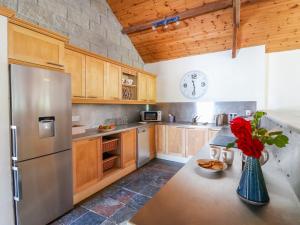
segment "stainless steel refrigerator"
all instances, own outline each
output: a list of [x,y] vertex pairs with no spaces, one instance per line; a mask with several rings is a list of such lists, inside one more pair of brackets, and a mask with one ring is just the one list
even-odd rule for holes
[[11,64],[10,67],[11,116],[12,164],[16,221],[18,225],[43,225],[48,223],[72,209],[73,205],[72,175],[71,128],[71,106],[70,75],[59,72],[55,72],[43,69]]

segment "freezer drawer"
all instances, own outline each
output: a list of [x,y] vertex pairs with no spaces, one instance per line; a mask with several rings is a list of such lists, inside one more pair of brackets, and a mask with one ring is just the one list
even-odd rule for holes
[[48,223],[72,209],[73,205],[72,174],[72,160],[71,150],[67,150],[62,152],[22,162],[16,164],[16,168],[13,172],[14,176],[14,181],[15,191],[14,189],[16,211],[18,225],[43,225]]

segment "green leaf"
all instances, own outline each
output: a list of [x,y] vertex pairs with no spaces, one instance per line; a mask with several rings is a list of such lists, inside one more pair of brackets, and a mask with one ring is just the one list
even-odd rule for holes
[[233,141],[235,142],[229,143],[227,144],[226,149],[233,148],[235,145],[236,141]]
[[287,136],[283,135],[278,135],[276,138],[275,136],[274,143],[277,147],[281,148],[285,147],[288,143],[288,139],[289,140]]
[[270,132],[269,135],[270,136],[280,135],[284,132],[280,131],[275,131],[277,132]]
[[259,128],[258,130],[258,134],[264,136],[268,131],[267,130],[263,128]]

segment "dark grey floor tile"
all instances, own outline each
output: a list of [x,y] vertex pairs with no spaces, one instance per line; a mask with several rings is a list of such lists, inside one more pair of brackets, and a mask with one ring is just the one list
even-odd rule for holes
[[103,217],[91,212],[88,212],[72,223],[72,225],[99,225],[103,223],[106,219],[107,218]]
[[137,210],[127,206],[125,206],[125,207],[117,211],[113,216],[109,218],[110,220],[115,222],[117,224],[123,223],[131,219],[137,211]]
[[144,195],[149,197],[153,197],[160,189],[160,187],[157,187],[152,185],[148,185],[146,186],[138,192]]
[[89,211],[81,207],[77,207],[72,210],[72,211],[55,221],[56,222],[51,223],[51,225],[69,225],[81,216],[87,213]]
[[124,203],[125,204],[129,202],[131,198],[135,195],[135,193],[130,191],[123,188],[122,189],[112,195],[111,198],[112,198],[119,201],[120,202]]
[[102,225],[118,225],[116,223],[108,219],[107,219],[102,223],[100,224]]
[[137,194],[127,203],[127,206],[138,210],[146,204],[150,199],[150,198],[143,195]]
[[132,181],[132,182],[125,186],[124,187],[129,190],[131,190],[135,192],[139,192],[147,186],[152,180],[144,179],[139,179]]

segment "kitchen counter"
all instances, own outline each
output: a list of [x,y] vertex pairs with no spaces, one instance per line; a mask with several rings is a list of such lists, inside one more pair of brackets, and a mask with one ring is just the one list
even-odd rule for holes
[[93,138],[115,134],[137,128],[153,125],[153,124],[160,125],[171,125],[183,127],[201,127],[215,129],[221,129],[221,127],[218,127],[213,124],[209,124],[205,125],[201,124],[202,123],[195,124],[188,122],[177,122],[173,123],[165,122],[149,122],[145,124],[140,123],[136,122],[137,123],[132,123],[124,125],[118,125],[115,130],[106,132],[101,132],[96,128],[91,129],[87,129],[85,133],[80,134],[72,135],[72,140],[75,141],[91,138]]
[[[241,174],[241,160],[239,152],[235,150],[235,157],[233,165],[221,174],[208,174],[202,171],[197,165],[196,160],[200,158],[209,158],[209,146],[207,145],[180,170],[150,201],[130,220],[129,224],[146,225],[180,225],[199,224],[222,225],[226,224],[235,225],[264,225],[268,224],[273,225],[296,225],[300,224],[300,203],[295,193],[284,175],[280,170],[272,154],[270,154],[270,160],[262,168],[270,198],[269,204],[261,207],[257,207],[246,204],[240,200],[236,192]],[[230,135],[230,130],[226,129],[221,131],[221,135]]]

